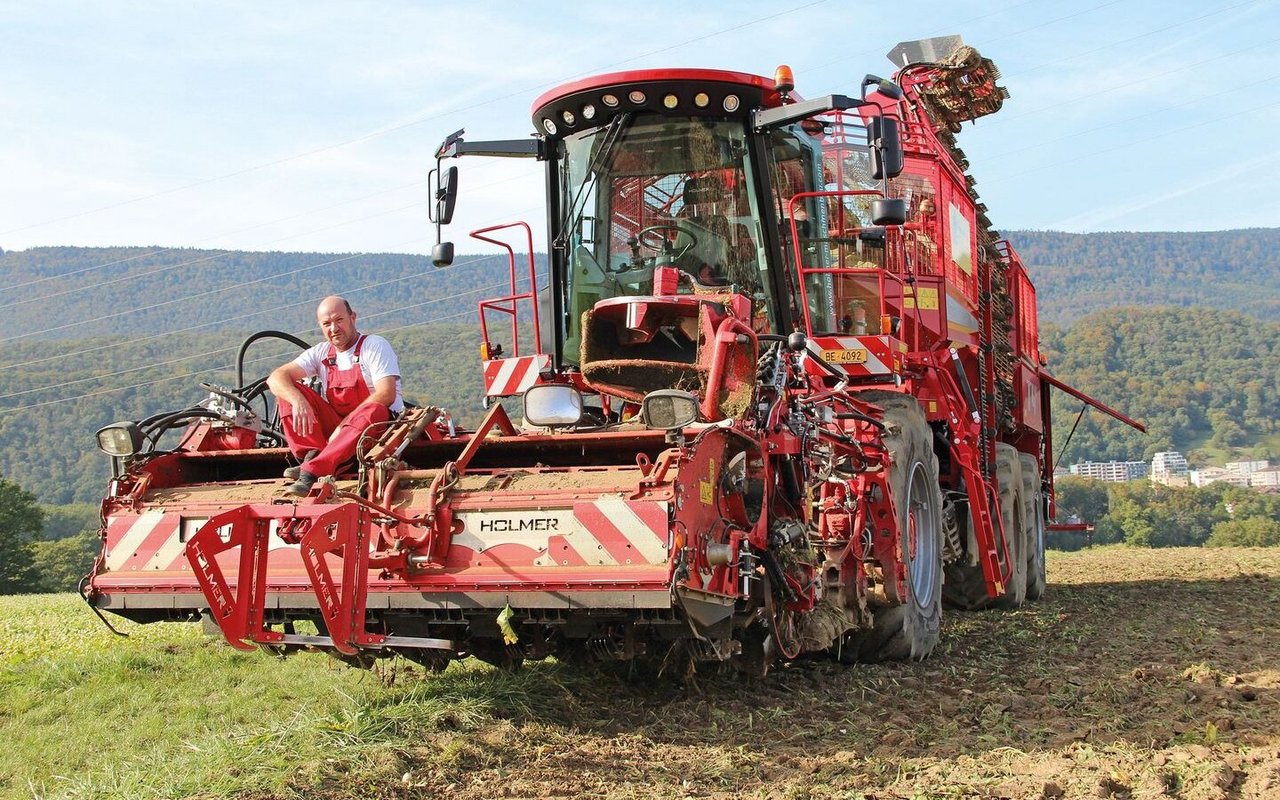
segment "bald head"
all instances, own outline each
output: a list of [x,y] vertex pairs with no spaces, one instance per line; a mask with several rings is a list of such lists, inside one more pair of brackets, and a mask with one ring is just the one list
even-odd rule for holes
[[344,351],[353,346],[359,335],[356,328],[356,314],[352,309],[348,301],[339,296],[330,296],[323,299],[317,309],[317,321],[326,339],[340,351]]

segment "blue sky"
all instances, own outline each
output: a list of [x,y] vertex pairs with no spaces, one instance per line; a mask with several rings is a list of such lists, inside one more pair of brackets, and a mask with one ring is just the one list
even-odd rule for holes
[[[1118,0],[874,3],[807,0],[613,3],[259,2],[0,2],[0,248],[13,250],[45,245],[131,245],[337,252],[429,252],[433,236],[425,214],[425,178],[436,144],[451,131],[466,127],[469,138],[516,138],[532,133],[528,110],[536,96],[559,83],[598,72],[664,66],[714,67],[771,75],[779,62],[792,65],[803,96],[855,91],[866,72],[891,73],[885,54],[897,41],[958,32],[999,65],[1012,96],[1000,113],[967,127],[959,136],[994,224],[1000,229],[1113,230],[1203,230],[1280,225],[1280,58],[1280,0],[1173,2]],[[541,229],[541,177],[532,162],[463,160],[462,193],[452,236],[467,253],[466,230],[523,218]]]

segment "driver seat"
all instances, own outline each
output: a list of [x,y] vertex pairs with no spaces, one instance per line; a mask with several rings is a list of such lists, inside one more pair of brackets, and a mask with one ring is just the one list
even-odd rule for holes
[[696,276],[703,265],[710,266],[716,273],[722,273],[726,265],[731,227],[728,218],[719,211],[720,206],[728,202],[729,198],[719,175],[713,173],[705,176],[691,176],[686,179],[682,193],[683,206],[679,214],[690,226],[698,241],[682,260],[681,266]]

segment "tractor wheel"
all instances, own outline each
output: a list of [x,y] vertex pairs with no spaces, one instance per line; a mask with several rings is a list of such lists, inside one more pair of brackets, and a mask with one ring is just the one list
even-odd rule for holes
[[1020,462],[1023,491],[1024,519],[1024,530],[1027,547],[1026,599],[1032,601],[1042,599],[1046,588],[1046,570],[1045,555],[1046,539],[1045,506],[1043,500],[1040,465],[1036,457],[1030,454],[1020,453]]
[[933,447],[933,434],[917,401],[911,396],[894,392],[866,391],[859,396],[884,409],[885,443],[891,455],[890,488],[899,517],[901,557],[907,568],[907,595],[901,605],[875,610],[873,630],[856,633],[848,645],[856,648],[858,661],[922,659],[929,655],[939,639],[942,594],[942,500],[938,476],[938,462]]
[[[988,596],[985,577],[981,564],[969,564],[966,557],[945,567],[943,590],[943,599],[948,606],[968,611],[980,610],[990,605],[992,599]],[[972,529],[973,521],[967,505],[956,509],[963,541]]]
[[1023,487],[1019,454],[1013,446],[1002,443],[996,443],[996,464],[1001,516],[1010,564],[1007,568],[1010,574],[1002,595],[994,599],[994,605],[1003,608],[1018,608],[1025,602],[1027,587],[1027,557],[1026,536],[1024,532]]

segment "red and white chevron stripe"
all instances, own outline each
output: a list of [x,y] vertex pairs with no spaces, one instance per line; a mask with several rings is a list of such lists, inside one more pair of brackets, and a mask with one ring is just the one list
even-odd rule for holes
[[487,360],[484,363],[485,396],[496,397],[510,396],[522,393],[536,382],[540,372],[549,368],[551,364],[551,356],[546,354]]
[[[896,363],[901,356],[893,351],[895,340],[883,335],[866,336],[812,337],[807,346],[830,364],[842,370],[851,377],[891,374],[896,371]],[[815,374],[823,374],[822,367],[812,363],[809,368]]]
[[670,536],[667,503],[654,501],[630,501],[615,497],[575,502],[572,508],[483,512],[459,512],[455,517],[463,523],[463,530],[454,535],[448,558],[452,566],[536,566],[541,567],[646,565],[665,564],[669,558]]
[[[106,571],[112,573],[130,572],[189,571],[190,567],[185,554],[186,543],[209,519],[203,516],[184,516],[178,513],[153,510],[136,515],[123,514],[112,517],[108,525],[107,538]],[[268,551],[291,550],[296,554],[299,545],[285,543],[277,534],[279,520],[269,520],[270,537]],[[296,563],[298,558],[288,558],[290,564]]]
[[[462,522],[462,530],[453,537],[445,566],[453,568],[484,567],[642,566],[667,564],[671,544],[667,501],[633,501],[611,496],[576,502],[569,508],[458,511],[455,518]],[[113,516],[108,527],[107,573],[140,574],[191,570],[185,554],[186,543],[208,519],[159,510]],[[286,544],[277,534],[278,520],[271,520],[269,546],[272,569],[292,569],[300,566],[297,544]],[[228,557],[222,567],[233,574],[238,564]]]

